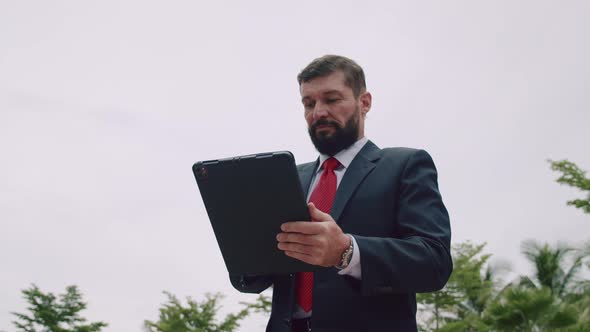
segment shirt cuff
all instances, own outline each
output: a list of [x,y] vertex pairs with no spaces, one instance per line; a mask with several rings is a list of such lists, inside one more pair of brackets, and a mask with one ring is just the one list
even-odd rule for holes
[[351,234],[347,234],[351,239],[353,243],[353,252],[351,260],[348,266],[337,273],[340,275],[348,275],[356,279],[361,280],[361,274],[360,253],[357,243],[355,239]]

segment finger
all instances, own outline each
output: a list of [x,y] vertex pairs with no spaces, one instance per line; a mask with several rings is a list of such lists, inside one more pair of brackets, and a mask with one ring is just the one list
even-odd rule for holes
[[277,246],[280,250],[292,252],[296,252],[302,254],[309,255],[311,256],[314,250],[314,248],[313,247],[295,243],[284,243],[280,242]]
[[312,221],[333,221],[333,219],[330,214],[325,213],[317,208],[313,203],[309,203],[308,206],[309,211]]
[[281,224],[281,230],[284,232],[294,233],[313,234],[318,234],[321,230],[323,226],[318,223],[314,222],[304,221],[296,221],[294,222],[289,222]]
[[318,242],[314,239],[314,235],[305,234],[299,233],[279,233],[276,238],[277,238],[277,241],[282,242],[289,242],[302,244],[307,245],[313,245],[317,243]]
[[316,265],[317,265],[317,261],[316,260],[313,256],[289,251],[285,251],[285,254],[290,257],[294,258],[309,264]]

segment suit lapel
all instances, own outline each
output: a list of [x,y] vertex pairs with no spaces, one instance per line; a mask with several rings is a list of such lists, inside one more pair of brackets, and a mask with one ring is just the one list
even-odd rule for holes
[[314,172],[317,168],[317,165],[319,161],[319,159],[314,162],[311,162],[307,164],[299,170],[299,175],[301,186],[303,190],[304,195],[305,199],[308,195],[309,188],[311,184],[311,180],[313,176]]
[[[339,218],[347,203],[356,189],[367,175],[373,170],[375,166],[374,162],[380,158],[380,149],[373,143],[369,140],[361,150],[355,157],[349,166],[344,175],[338,188],[330,213],[334,220],[338,221]],[[307,181],[307,188],[309,188],[309,181]]]

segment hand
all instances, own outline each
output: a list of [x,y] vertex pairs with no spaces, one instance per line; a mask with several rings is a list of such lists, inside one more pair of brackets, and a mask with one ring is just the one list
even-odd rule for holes
[[351,240],[349,236],[343,233],[341,229],[336,223],[331,216],[317,209],[313,203],[309,203],[308,208],[313,222],[305,221],[300,221],[288,222],[281,225],[282,232],[277,235],[278,244],[278,248],[284,251],[286,255],[310,264],[326,267],[330,267],[340,264],[343,252],[349,247]]

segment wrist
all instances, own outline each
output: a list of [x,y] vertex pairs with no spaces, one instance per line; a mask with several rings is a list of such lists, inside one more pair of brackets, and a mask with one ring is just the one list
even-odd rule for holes
[[352,256],[354,249],[354,241],[352,240],[352,236],[347,234],[344,234],[348,240],[344,242],[348,245],[341,251],[340,260],[335,266],[336,268],[341,270],[346,268],[349,264],[352,258]]

